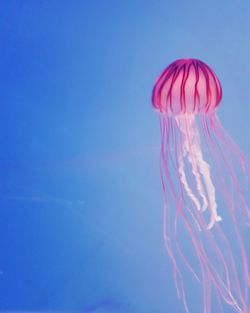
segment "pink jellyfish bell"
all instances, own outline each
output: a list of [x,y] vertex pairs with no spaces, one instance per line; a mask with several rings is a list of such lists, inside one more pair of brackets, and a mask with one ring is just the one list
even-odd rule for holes
[[211,68],[200,60],[194,59],[180,59],[170,64],[157,79],[153,89],[152,98],[153,107],[159,112],[161,136],[160,169],[162,183],[164,194],[164,215],[163,219],[164,235],[164,242],[173,266],[175,284],[178,295],[182,300],[186,312],[190,312],[186,283],[190,272],[197,283],[197,296],[202,289],[201,295],[203,306],[198,312],[210,313],[223,311],[224,306],[228,305],[233,312],[250,313],[248,295],[250,281],[247,253],[245,247],[245,239],[249,224],[250,214],[248,203],[248,162],[243,154],[222,126],[216,114],[217,109],[222,97],[222,90],[219,80]]

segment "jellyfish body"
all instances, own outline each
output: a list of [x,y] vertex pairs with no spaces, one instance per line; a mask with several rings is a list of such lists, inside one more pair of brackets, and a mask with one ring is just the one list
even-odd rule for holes
[[[243,154],[224,129],[216,113],[222,97],[222,91],[220,83],[213,70],[204,63],[195,59],[182,59],[174,62],[168,66],[158,78],[153,89],[152,102],[154,107],[159,113],[161,136],[160,169],[161,178],[164,195],[164,214],[163,218],[164,242],[173,266],[174,278],[178,296],[182,299],[186,312],[190,312],[186,283],[187,277],[186,270],[194,277],[198,285],[202,285],[203,307],[203,312],[207,313],[223,311],[224,305],[229,305],[233,312],[250,313],[248,295],[250,284],[247,253],[244,240],[246,236],[250,215],[248,204],[248,162]],[[191,247],[189,252],[185,251],[187,246]]]

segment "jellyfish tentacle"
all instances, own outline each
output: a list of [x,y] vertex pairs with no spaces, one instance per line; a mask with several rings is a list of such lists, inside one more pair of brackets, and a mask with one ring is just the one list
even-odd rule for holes
[[195,143],[194,149],[195,157],[197,161],[200,173],[202,174],[206,188],[208,196],[210,215],[211,213],[210,220],[210,221],[207,227],[209,230],[213,227],[215,223],[221,221],[221,217],[218,214],[217,209],[217,205],[215,193],[215,188],[212,181],[210,172],[210,168],[209,164],[205,161],[203,157],[202,152],[199,145]]
[[[201,197],[203,202],[202,207],[202,211],[204,212],[208,207],[208,202],[206,193],[205,193],[201,177],[203,175],[202,174],[199,170],[197,159],[194,154],[188,152],[190,151],[192,152],[194,144],[196,144],[196,146],[200,146],[200,140],[198,132],[194,130],[196,130],[195,122],[195,118],[193,115],[189,115],[187,120],[186,121],[186,132],[184,132],[184,136],[186,137],[186,147],[188,159],[189,163],[191,164],[192,172],[194,176],[196,183],[197,190]],[[192,146],[190,146],[190,142],[194,143]],[[192,136],[191,141],[188,137]],[[185,136],[186,133],[189,136]],[[188,126],[187,124],[188,121]]]
[[[191,115],[192,116],[186,116],[186,121],[188,124],[188,128],[193,135],[192,145],[190,143],[188,152],[190,156],[190,158],[196,162],[199,169],[200,174],[202,175],[205,186],[207,192],[208,200],[208,204],[209,202],[208,208],[210,212],[210,221],[208,225],[207,224],[207,229],[210,229],[214,226],[215,222],[219,222],[221,219],[217,212],[217,206],[215,192],[215,188],[212,181],[210,171],[210,167],[208,163],[204,160],[203,155],[201,149],[199,134],[195,122],[195,117]],[[189,135],[188,133],[187,131],[187,135]]]
[[[240,306],[238,304],[231,291],[230,283],[226,266],[224,257],[220,252],[218,248],[216,246],[217,253],[219,258],[222,263],[225,270],[227,274],[226,277],[226,284],[212,265],[210,260],[209,259],[205,253],[204,260],[204,264],[208,271],[208,274],[216,287],[225,301],[227,303],[235,308],[237,312],[241,312]],[[192,140],[188,140],[193,143],[192,147],[190,149],[191,153],[190,160],[197,160],[197,154],[193,153],[193,147],[194,143],[200,142],[198,135],[199,135],[198,132],[194,126],[193,128],[196,132],[196,136],[194,136]],[[208,302],[206,306],[208,313],[210,309],[209,302]],[[203,158],[201,150],[200,150],[199,156],[203,161]],[[194,161],[190,162],[192,167],[192,163],[194,165]],[[217,221],[221,218],[217,217]],[[196,146],[200,147],[198,144]],[[208,282],[210,281],[208,278]],[[217,279],[214,278],[217,277]],[[207,293],[206,291],[205,294]]]
[[191,163],[192,172],[195,178],[196,182],[196,186],[199,193],[201,197],[203,202],[202,205],[202,212],[206,211],[208,207],[208,202],[207,197],[205,193],[201,179],[201,174],[197,165],[199,165],[195,161],[190,155],[190,153],[188,153],[188,158],[190,165]]
[[[196,182],[197,189],[199,193],[203,200],[203,208],[206,207],[206,203],[208,202],[208,206],[210,213],[210,221],[207,226],[208,229],[210,229],[214,226],[215,222],[221,221],[221,217],[217,214],[217,206],[215,194],[215,188],[212,181],[210,171],[210,167],[208,163],[204,160],[200,145],[199,134],[195,122],[195,117],[190,114],[184,114],[186,115],[176,117],[181,131],[185,139],[188,158],[192,168],[192,172],[195,178]],[[203,190],[200,176],[201,174],[206,188],[207,194],[207,198]]]
[[[233,255],[232,249],[228,240],[222,229],[218,227],[219,234],[223,241],[223,243],[227,248],[228,253],[234,279],[234,286],[236,289],[244,309],[243,312],[246,313],[250,313],[247,309],[247,302],[248,294],[247,290],[249,287],[249,272],[247,264],[247,258],[244,247],[242,239],[239,232],[239,227],[238,222],[236,216],[235,208],[232,199],[232,194],[223,186],[226,186],[223,167],[226,163],[227,168],[229,166],[222,150],[220,154],[218,148],[216,148],[218,143],[216,139],[209,131],[208,122],[206,118],[202,118],[199,126],[201,131],[204,133],[204,137],[211,154],[214,158],[215,164],[219,174],[218,176],[221,186],[221,190],[227,205],[230,211],[234,226],[234,227],[239,244],[241,252],[242,263],[244,276],[245,286],[245,295],[243,296],[240,286],[239,275],[235,259]],[[211,116],[210,119],[216,119],[213,122],[215,125],[218,118],[215,116]],[[228,168],[228,172],[233,175],[232,169]]]
[[[236,209],[232,203],[231,198],[232,195],[226,190],[223,188],[224,193],[224,197],[231,214],[231,216],[234,226],[236,237],[238,241],[242,260],[242,264],[244,273],[244,279],[246,284],[245,289],[246,289],[245,293],[247,294],[247,290],[250,286],[250,276],[248,263],[247,256],[243,241],[240,232],[239,224],[236,213]],[[214,137],[216,136],[211,136],[207,135],[212,141],[212,143],[210,143],[211,149],[214,153],[218,153],[218,149],[212,148],[216,145],[220,146],[221,150],[220,156],[215,157],[216,161],[217,160],[221,159],[221,163],[222,161],[224,166],[225,165],[230,176],[235,189],[238,191],[240,201],[239,209],[245,212],[249,212],[249,208],[246,202],[246,200],[240,187],[239,182],[234,172],[233,167],[230,163],[226,156],[224,151],[226,146],[219,145],[218,139]],[[211,116],[209,122],[216,127],[219,122],[219,118],[216,116]],[[227,142],[229,147],[234,143],[230,136],[225,132],[225,136],[232,140]],[[207,119],[204,120],[206,126],[207,128]],[[234,150],[232,146],[230,150]],[[243,154],[239,149],[239,153]],[[223,175],[220,176],[223,177]]]
[[[203,185],[201,180],[201,176],[198,170],[196,161],[192,154],[191,155],[188,153],[189,147],[189,141],[186,135],[186,128],[187,128],[185,124],[183,126],[183,116],[176,116],[175,118],[177,122],[178,127],[179,127],[183,137],[184,137],[183,150],[183,157],[187,156],[188,161],[191,165],[191,169],[195,179],[196,183],[197,190],[202,200],[202,210],[200,203],[198,199],[191,190],[191,188],[190,187],[186,189],[187,193],[190,197],[195,203],[196,208],[199,210],[205,211],[208,207],[208,203],[206,195],[204,191]],[[185,186],[187,187],[188,186],[187,179],[185,179],[184,175],[182,175],[183,179],[183,184],[185,181]],[[191,138],[190,142],[196,139],[192,138]],[[181,163],[181,170],[182,168],[182,161]],[[196,203],[198,202],[199,204]]]
[[[230,285],[230,281],[228,275],[226,275],[226,283],[223,279],[219,274],[215,268],[211,263],[211,261],[206,254],[202,247],[198,245],[196,249],[198,249],[197,254],[199,253],[201,258],[201,262],[206,269],[205,274],[203,271],[203,291],[205,290],[206,295],[206,285],[205,281],[209,282],[212,281],[214,286],[218,291],[225,302],[234,307],[237,312],[242,312],[242,311],[237,301],[233,295]],[[203,159],[203,156],[199,145],[197,144],[198,149],[194,149],[194,143],[197,143],[192,139],[188,138],[187,141],[192,143],[188,152],[190,155],[190,160],[199,160],[200,163],[197,162],[199,166],[201,173],[199,174],[203,175],[207,174],[206,172],[204,173],[201,163],[201,161],[204,161],[205,165],[207,165],[206,170],[210,175],[210,169],[208,164]],[[216,246],[217,254],[226,272],[227,273],[227,270],[224,256],[220,253],[218,248]],[[209,312],[210,308],[209,301],[204,308],[204,312]],[[217,213],[216,217],[216,221],[221,220]],[[195,138],[198,138],[198,130]],[[203,221],[199,222],[204,225]],[[191,166],[195,161],[191,162]],[[196,210],[198,217],[200,216]],[[192,129],[189,125],[189,130]],[[188,134],[185,131],[184,134]],[[210,228],[208,224],[207,228]],[[209,176],[209,177],[211,181],[211,177]],[[214,197],[215,199],[215,192]]]
[[178,297],[182,299],[183,303],[186,313],[190,313],[187,303],[185,290],[184,285],[184,280],[181,272],[177,263],[177,261],[171,247],[171,240],[172,236],[170,234],[170,226],[166,223],[170,221],[169,214],[169,210],[167,210],[167,195],[165,182],[164,177],[165,176],[167,180],[170,184],[172,189],[173,188],[168,167],[168,152],[165,151],[165,144],[168,146],[170,134],[170,120],[162,118],[164,119],[160,119],[161,138],[161,146],[160,169],[160,173],[163,191],[164,196],[163,219],[163,233],[164,245],[172,263],[173,269],[174,278],[175,286],[177,293]]
[[[241,170],[246,179],[249,185],[250,179],[250,164],[243,153],[223,127],[219,119],[216,115],[212,115],[208,120],[205,120],[206,126],[208,128],[212,128],[219,138],[220,138],[221,144],[217,143],[218,141],[215,137],[214,139],[220,148],[223,156],[225,153],[223,148],[230,148],[230,153],[233,153],[234,157],[239,161]],[[250,220],[250,210],[242,191],[240,184],[236,175],[235,174],[233,168],[225,157],[225,162],[227,166],[230,176],[233,182],[234,186],[239,194],[242,203],[241,205],[243,213],[247,216],[249,224]]]
[[[180,195],[182,203],[185,204],[187,210],[195,224],[198,230],[201,231],[201,228],[197,219],[191,208],[187,204],[185,200],[183,191],[182,184],[184,185],[184,190],[186,187],[186,193],[190,192],[190,196],[193,201],[194,205],[196,205],[197,210],[200,210],[200,205],[198,200],[192,192],[188,184],[186,172],[185,173],[184,160],[185,154],[183,138],[177,135],[177,129],[179,128],[172,127],[173,131],[173,139],[175,162],[175,168],[179,184]],[[186,266],[195,278],[196,280],[200,282],[198,275],[187,259],[183,253],[181,248],[179,242],[177,234],[178,214],[176,214],[174,225],[174,232],[176,248],[179,254],[183,260]],[[177,152],[177,147],[181,147],[180,148],[179,158],[177,158],[178,153]],[[171,125],[174,126],[173,124],[174,120],[171,120]]]
[[201,211],[201,206],[199,201],[195,195],[194,195],[188,182],[187,179],[184,169],[184,162],[183,157],[185,156],[185,152],[183,152],[183,155],[180,155],[179,160],[179,172],[181,181],[188,196],[194,204],[197,210],[200,211]]

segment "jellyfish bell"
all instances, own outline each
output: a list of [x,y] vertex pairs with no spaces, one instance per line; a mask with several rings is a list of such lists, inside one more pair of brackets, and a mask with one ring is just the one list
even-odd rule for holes
[[165,69],[157,80],[154,87],[152,95],[152,102],[155,109],[161,113],[173,116],[184,114],[194,114],[203,113],[205,114],[214,112],[220,103],[222,96],[222,91],[220,83],[216,75],[211,68],[200,60],[192,59],[181,59],[173,62]]
[[[210,313],[216,308],[212,309],[212,295],[217,294],[217,304],[223,302],[231,307],[234,312],[250,313],[248,295],[250,284],[248,257],[241,231],[250,218],[250,212],[244,187],[241,180],[237,177],[239,167],[243,176],[249,174],[249,163],[244,155],[223,127],[216,113],[222,98],[222,90],[220,82],[213,70],[202,61],[195,59],[181,59],[173,62],[163,71],[156,81],[152,94],[152,103],[155,110],[159,113],[161,134],[160,169],[164,198],[163,227],[164,243],[173,265],[175,282],[178,295],[182,299],[186,313],[190,312],[186,295],[185,281],[180,263],[182,262],[198,281],[202,282],[203,290],[203,312]],[[199,271],[193,266],[181,248],[181,239],[178,232],[179,220],[189,237],[200,266]],[[227,229],[223,230],[223,223],[224,217],[228,218],[231,224],[230,235]],[[235,250],[229,238],[234,238],[237,246],[237,252],[240,256],[240,263],[236,261]],[[236,200],[233,194],[238,195]],[[232,187],[233,192],[228,190]],[[203,241],[205,235],[206,243]]]

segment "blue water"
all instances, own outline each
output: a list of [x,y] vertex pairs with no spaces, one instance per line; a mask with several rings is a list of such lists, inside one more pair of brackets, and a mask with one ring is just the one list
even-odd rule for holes
[[183,310],[174,290],[170,264],[163,247],[162,236],[162,196],[158,167],[159,133],[157,117],[151,106],[151,90],[157,75],[174,59],[185,57],[199,58],[207,63],[215,70],[221,81],[224,94],[219,114],[223,123],[248,156],[250,156],[249,138],[250,100],[250,2],[227,0],[196,1],[138,0],[117,1],[55,0],[0,0],[0,145],[0,311],[72,311],[99,313],[179,313]]

